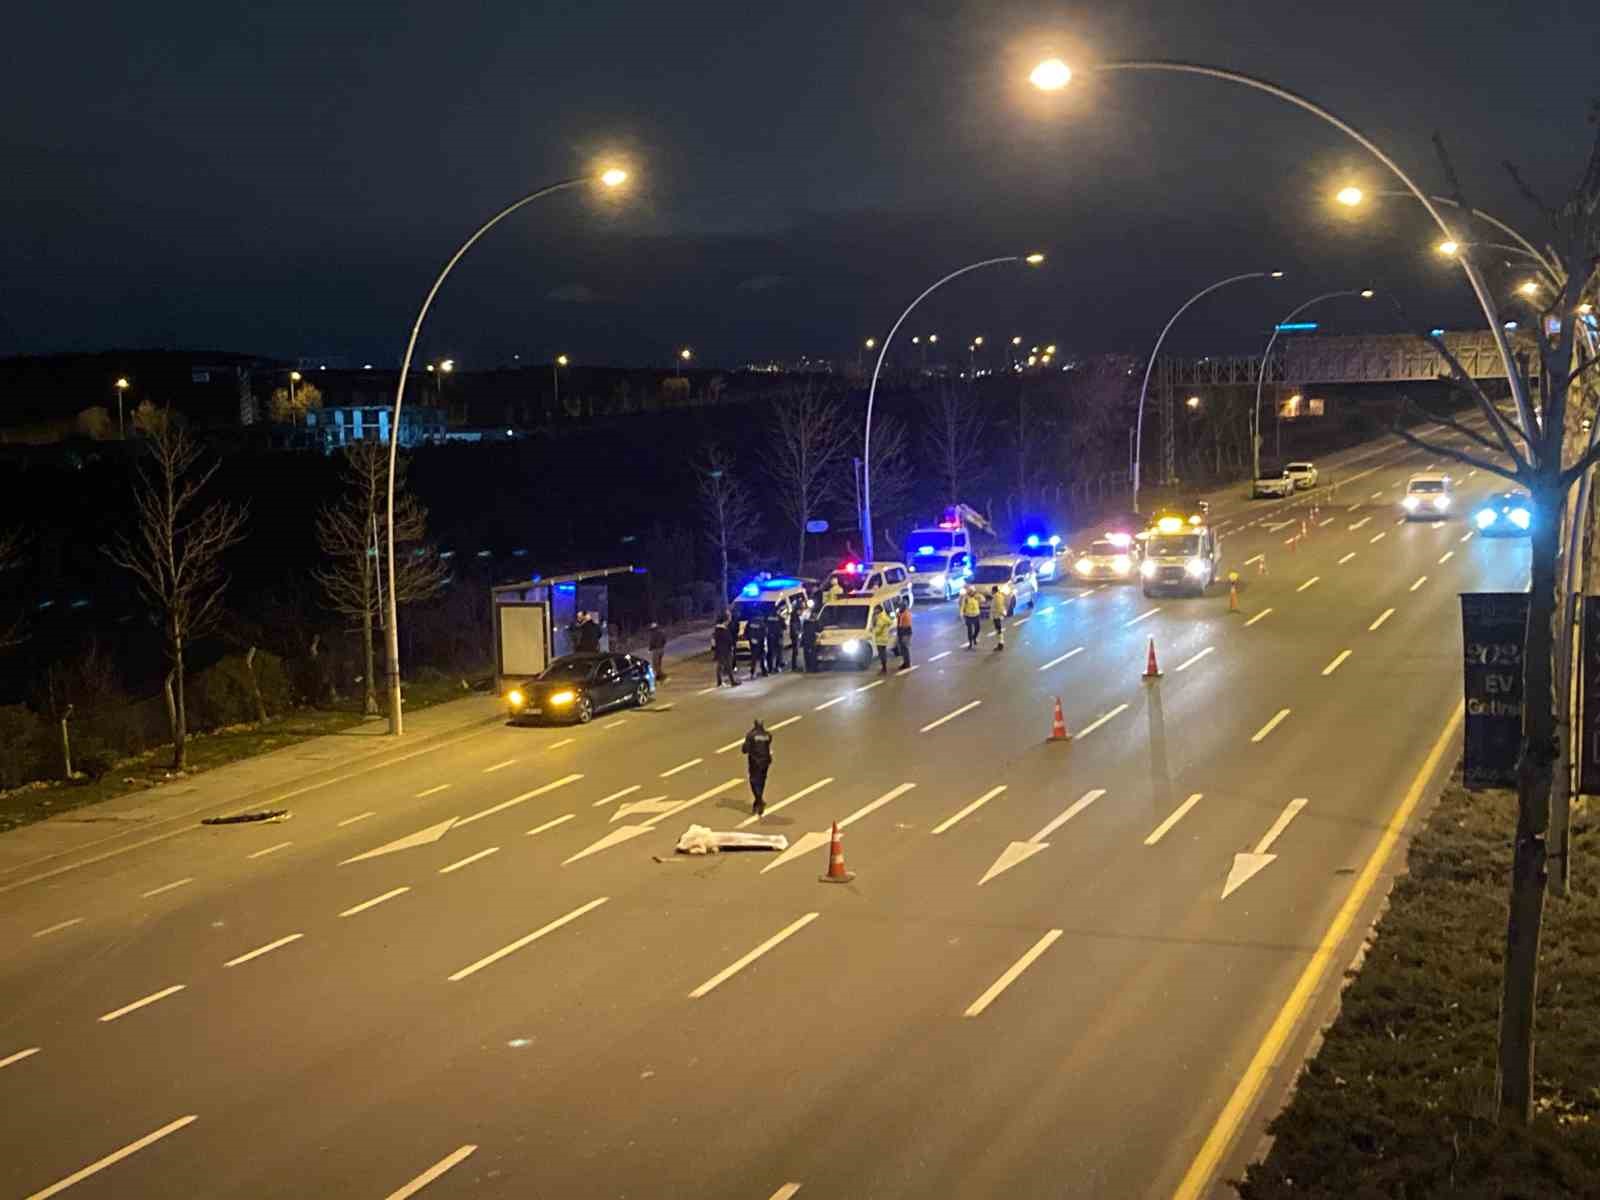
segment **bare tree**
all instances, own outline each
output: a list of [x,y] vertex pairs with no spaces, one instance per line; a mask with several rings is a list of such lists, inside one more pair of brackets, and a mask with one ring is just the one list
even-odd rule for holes
[[808,523],[836,486],[836,472],[846,454],[851,439],[838,402],[809,385],[791,390],[774,403],[773,438],[769,453],[769,468],[775,484],[781,510],[798,532],[797,572],[803,569]]
[[[23,536],[20,530],[0,531],[0,574],[23,566]],[[0,650],[21,644],[26,636],[22,618],[18,615],[10,624],[0,624]]]
[[133,536],[119,535],[104,553],[135,576],[141,593],[162,627],[169,670],[166,687],[175,771],[184,768],[187,731],[184,686],[184,656],[190,640],[210,630],[220,617],[227,578],[222,566],[225,552],[242,538],[248,510],[225,502],[203,504],[200,495],[218,468],[218,463],[202,466],[200,448],[181,425],[164,415],[148,424],[149,460],[141,467],[133,494],[138,526]]
[[[319,512],[316,525],[317,541],[328,563],[313,572],[331,609],[357,623],[364,657],[363,691],[365,715],[377,715],[374,633],[383,620],[384,600],[381,589],[387,572],[380,556],[387,543],[388,447],[375,441],[352,442],[343,452],[344,494]],[[395,599],[398,604],[416,603],[436,596],[449,581],[449,571],[431,547],[423,544],[426,533],[426,510],[404,487],[405,459],[397,459],[395,486]]]
[[945,383],[929,403],[925,437],[929,456],[935,465],[946,504],[960,503],[962,487],[970,487],[973,473],[980,467],[983,460],[980,444],[988,422],[972,388],[964,389]]
[[[1505,478],[1526,487],[1541,518],[1533,526],[1528,614],[1523,654],[1522,736],[1517,769],[1517,811],[1500,1013],[1497,1101],[1501,1116],[1523,1124],[1531,1118],[1533,1097],[1533,1039],[1538,961],[1549,854],[1548,837],[1559,762],[1567,774],[1566,705],[1558,700],[1556,682],[1570,678],[1569,619],[1558,636],[1557,614],[1566,581],[1558,576],[1562,523],[1570,490],[1600,461],[1600,441],[1581,437],[1582,417],[1572,393],[1599,364],[1593,327],[1586,323],[1600,278],[1600,140],[1597,136],[1579,186],[1563,205],[1549,207],[1517,178],[1522,193],[1547,219],[1549,249],[1541,255],[1527,247],[1540,280],[1534,291],[1543,307],[1532,343],[1541,367],[1537,381],[1517,357],[1508,353],[1512,412],[1503,412],[1435,334],[1426,338],[1448,366],[1451,384],[1475,403],[1488,434],[1444,416],[1426,415],[1474,443],[1484,454],[1438,445],[1396,423],[1397,434],[1426,451]],[[1441,144],[1440,153],[1457,203],[1468,208]],[[1556,802],[1568,798],[1565,780]]]
[[730,597],[730,562],[749,556],[758,527],[758,517],[750,492],[733,472],[734,462],[732,454],[713,444],[707,448],[702,459],[695,467],[705,536],[716,555],[720,569],[721,601],[725,603]]
[[871,447],[871,473],[874,514],[882,526],[882,538],[874,537],[874,544],[881,542],[896,548],[900,543],[890,532],[903,523],[916,481],[916,471],[910,452],[910,439],[905,424],[894,417],[880,415],[877,419]]

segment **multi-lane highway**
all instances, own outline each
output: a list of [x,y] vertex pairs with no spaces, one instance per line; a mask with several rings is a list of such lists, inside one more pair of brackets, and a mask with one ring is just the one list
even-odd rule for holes
[[[196,829],[156,843],[0,875],[0,1191],[15,1197],[790,1197],[1189,1196],[1237,1168],[1314,1028],[1355,940],[1389,827],[1453,761],[1459,699],[1459,591],[1523,587],[1526,544],[1473,538],[1461,513],[1496,482],[1465,475],[1451,520],[1406,525],[1396,504],[1406,475],[1430,460],[1390,440],[1321,464],[1338,485],[1283,504],[1214,497],[1227,568],[1242,572],[1241,614],[1225,597],[1145,600],[1136,586],[1054,587],[1012,627],[1005,652],[966,651],[953,607],[919,606],[913,672],[777,677],[722,691],[679,671],[660,711],[612,714],[583,729],[491,727],[297,797],[289,823]],[[785,833],[802,853],[674,858],[671,845],[689,822],[737,828],[749,812],[738,742],[755,714],[776,731],[766,830]],[[842,825],[851,885],[819,884],[833,820]],[[1074,739],[1047,743],[1055,695]],[[1155,640],[1164,677],[1142,681],[1147,637]]]

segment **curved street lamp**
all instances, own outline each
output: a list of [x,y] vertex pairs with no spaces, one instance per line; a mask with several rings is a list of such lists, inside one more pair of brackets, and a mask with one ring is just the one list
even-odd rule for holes
[[961,276],[985,267],[1007,263],[1020,263],[1030,266],[1040,265],[1044,260],[1044,254],[1035,252],[1025,255],[1013,255],[991,258],[970,264],[946,275],[920,293],[906,308],[895,322],[881,344],[870,383],[867,402],[862,460],[861,524],[864,562],[874,561],[871,515],[870,464],[870,440],[876,387],[882,366],[895,333],[921,301],[945,284]]
[[1283,277],[1283,271],[1245,273],[1225,278],[1212,284],[1193,295],[1174,312],[1158,336],[1149,358],[1140,389],[1135,428],[1132,480],[1132,506],[1135,513],[1139,512],[1139,495],[1141,488],[1142,446],[1142,423],[1147,389],[1154,364],[1167,334],[1186,310],[1205,296],[1227,285],[1247,280],[1265,278],[1279,279]]
[[[446,263],[424,298],[410,334],[398,379],[389,433],[389,452],[386,506],[387,527],[386,534],[388,596],[386,601],[386,668],[388,676],[389,732],[394,737],[403,733],[397,616],[394,521],[395,499],[395,473],[405,384],[421,326],[436,295],[449,273],[479,239],[502,220],[538,199],[588,183],[598,183],[607,188],[616,188],[628,179],[627,172],[614,167],[595,174],[576,177],[543,187],[519,199],[484,222],[456,251]],[[454,364],[448,359],[446,369]]]
[[[1284,327],[1306,310],[1324,301],[1339,297],[1358,296],[1363,299],[1371,299],[1376,293],[1371,289],[1345,289],[1319,295],[1297,306],[1277,322],[1269,339],[1258,370],[1258,379],[1254,406],[1252,412],[1252,438],[1253,452],[1252,489],[1255,481],[1260,475],[1260,410],[1265,374],[1272,350],[1280,333],[1284,331]],[[1281,413],[1279,419],[1279,437],[1275,453],[1281,453]]]

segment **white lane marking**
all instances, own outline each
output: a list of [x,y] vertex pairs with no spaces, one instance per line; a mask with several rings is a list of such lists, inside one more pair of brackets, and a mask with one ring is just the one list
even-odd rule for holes
[[1052,612],[1055,606],[1052,604],[1048,604],[1037,609],[1037,615],[1041,615],[1047,613]]
[[1251,743],[1259,743],[1267,737],[1290,713],[1290,709],[1286,708],[1280,710],[1262,727],[1251,738]]
[[1129,705],[1124,703],[1104,714],[1089,724],[1075,735],[1077,739],[1082,739],[1127,709]]
[[28,1196],[24,1200],[47,1200],[87,1178],[198,1120],[197,1115],[191,1114],[180,1118],[138,1139],[47,1187]]
[[722,746],[718,747],[714,752],[719,755],[730,752],[743,745],[743,735],[741,737]]
[[939,661],[953,653],[953,651],[947,650],[930,657],[929,663]]
[[439,868],[438,873],[443,874],[448,874],[489,856],[499,851],[500,847],[492,846],[446,866]]
[[798,722],[803,718],[803,714],[797,714],[767,727],[769,731],[775,731]]
[[1476,475],[1478,472],[1476,468],[1467,471],[1467,477],[1469,478]]
[[548,923],[535,931],[516,940],[449,976],[448,981],[459,982],[584,915],[607,902],[610,898],[603,896],[589,902]]
[[360,913],[401,895],[406,894],[411,890],[409,886],[401,886],[358,904],[339,913],[340,918],[349,917]]
[[1014,626],[1018,626],[1032,619],[1033,613],[1020,618],[1016,618],[1012,621]]
[[1214,646],[1207,646],[1179,665],[1176,669],[1177,672],[1181,672],[1190,666],[1196,663],[1214,651]]
[[[424,790],[416,794],[415,798],[425,798],[439,793],[453,786],[449,783],[444,783]],[[363,818],[360,817],[350,819],[350,824]],[[367,816],[376,815],[368,812]]]
[[575,819],[576,814],[568,813],[556,818],[554,818],[526,831],[523,836],[533,836],[565,823],[570,820]]
[[876,810],[897,798],[906,792],[913,789],[916,785],[908,782],[900,784],[876,799],[863,806],[842,820],[838,821],[838,828],[842,830]]
[[583,779],[583,775],[579,773],[572,773],[471,815],[455,821],[454,828],[458,828],[500,812]]
[[1355,557],[1357,553],[1352,551],[1347,553],[1339,559],[1336,565],[1343,565]]
[[384,1200],[408,1200],[422,1189],[475,1152],[478,1146],[472,1144],[467,1144],[462,1146],[400,1188],[388,1195]]
[[31,937],[40,938],[76,925],[83,922],[84,918],[80,917],[62,921],[34,932]]
[[821,915],[817,912],[810,912],[793,922],[690,992],[688,998],[695,999],[702,998],[718,986],[808,925]]
[[1251,626],[1264,618],[1274,610],[1270,606],[1263,609],[1245,622],[1245,627]]
[[482,773],[494,773],[515,764],[517,760],[513,758],[484,768]]
[[150,898],[186,885],[194,881],[194,877],[186,877],[141,893],[141,898]]
[[1348,506],[1346,511],[1351,512],[1357,511],[1362,506],[1359,501]]
[[1371,495],[1370,499],[1375,500],[1381,499],[1385,493],[1382,490],[1375,492]]
[[293,933],[237,957],[224,963],[224,967],[230,968],[252,960],[301,939],[304,935],[300,933]]
[[1289,803],[1273,825],[1257,844],[1253,851],[1236,853],[1220,898],[1224,899],[1276,860],[1277,856],[1268,852],[1271,846],[1308,802],[1305,798],[1296,798]]
[[1161,611],[1161,607],[1157,606],[1124,623],[1124,628],[1129,627],[1157,614]]
[[1374,544],[1386,537],[1386,531],[1381,531],[1369,540],[1369,544]]
[[1260,553],[1246,560],[1242,565],[1246,566],[1252,565],[1264,559],[1264,553]]
[[935,720],[921,727],[919,732],[926,733],[981,705],[982,700],[974,700]]
[[1368,516],[1348,526],[1348,531],[1353,532],[1359,530],[1370,522],[1372,517]]
[[1410,592],[1414,592],[1420,588],[1428,579],[1428,575],[1422,575],[1412,584],[1408,590]]
[[1454,551],[1447,551],[1438,561],[1438,565],[1442,565],[1450,560],[1454,556]]
[[1284,540],[1283,544],[1287,546],[1292,546],[1299,540],[1300,540],[1298,536],[1292,536]]
[[[706,790],[694,797],[666,808],[638,824],[629,824],[618,827],[563,861],[565,866],[652,831],[659,822],[680,812],[684,811],[709,798],[740,785],[742,780],[735,777]],[[640,804],[652,803],[647,801]]]
[[1395,608],[1388,608],[1375,619],[1368,627],[1369,632],[1378,630],[1389,618],[1395,612]]
[[1202,798],[1202,793],[1196,793],[1191,795],[1176,809],[1150,834],[1144,840],[1144,845],[1152,846],[1158,843]]
[[1042,937],[965,1010],[964,1017],[971,1018],[981,1015],[1003,991],[1007,988],[1063,934],[1062,929],[1052,929]]
[[1403,517],[1398,519],[1395,523],[1395,527],[1399,527],[1405,525],[1407,522],[1407,518]]
[[0,1059],[0,1069],[1,1069],[30,1057],[36,1054],[40,1051],[40,1047],[34,1047],[17,1052]]
[[1459,540],[1459,542],[1464,543],[1470,540],[1474,535],[1475,531],[1469,529]]
[[[599,727],[602,729],[607,730],[615,729],[628,722],[628,718],[624,717],[619,717]],[[557,745],[563,745],[564,743],[557,743]],[[568,739],[569,741],[574,739]]]
[[[769,814],[774,813],[835,781],[833,777],[825,777],[786,797],[782,801],[766,807],[765,813]],[[750,816],[740,822],[740,828],[746,827],[757,822],[758,817]]]
[[712,686],[701,689],[694,694],[698,695],[705,695],[720,690],[721,685],[714,685]]
[[817,705],[813,709],[814,712],[822,711],[849,698],[849,693],[846,693]]
[[255,859],[269,855],[293,845],[292,841],[285,841],[247,855],[247,859]]
[[1070,659],[1084,650],[1084,646],[1079,646],[1047,662],[1039,667],[1038,671],[1042,672],[1060,664]]
[[1328,517],[1318,522],[1318,527],[1325,527],[1334,521],[1334,517]]
[[[372,817],[376,815],[375,811],[368,811],[337,822],[338,827],[346,827]],[[418,794],[417,798],[421,798],[439,789],[429,789],[429,791]],[[441,788],[446,788],[451,785],[441,785]]]
[[1296,588],[1296,592],[1302,592],[1315,585],[1320,580],[1320,576],[1313,576],[1305,581]]
[[703,758],[696,757],[660,773],[660,778],[668,778],[693,767],[703,762]]
[[594,802],[592,807],[600,807],[606,804],[641,790],[641,785],[636,784],[606,796]]
[[976,811],[992,799],[1006,791],[1007,785],[1000,785],[993,788],[933,828],[931,832],[935,835],[941,834],[951,828],[972,813]]
[[1060,814],[1049,822],[1028,840],[1034,844],[1042,844],[1045,838],[1100,798],[1105,795],[1105,789],[1093,789],[1087,792]]
[[1351,650],[1347,649],[1342,651],[1323,669],[1321,673],[1323,677],[1331,676],[1352,654]]
[[791,1200],[801,1189],[802,1185],[797,1182],[791,1182],[781,1186],[768,1200]]
[[146,996],[129,1004],[102,1015],[97,1019],[102,1023],[114,1021],[125,1015],[186,989],[186,985],[179,984],[171,986]]
[[854,690],[857,694],[869,691],[883,684],[886,680],[880,679],[855,689]]
[[549,744],[546,749],[551,750],[564,747],[574,742],[576,738],[568,737]]

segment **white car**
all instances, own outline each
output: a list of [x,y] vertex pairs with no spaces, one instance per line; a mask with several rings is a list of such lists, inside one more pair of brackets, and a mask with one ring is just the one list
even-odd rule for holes
[[1039,586],[1032,562],[1028,557],[1020,555],[1006,555],[983,558],[976,564],[969,582],[977,593],[983,606],[985,616],[990,615],[991,591],[997,587],[1005,602],[1004,616],[1011,616],[1019,606],[1034,607],[1038,596]]
[[909,564],[911,589],[916,599],[948,600],[959,594],[970,569],[972,556],[965,550],[939,550],[932,547],[924,547],[914,554]]
[[1293,481],[1297,490],[1303,490],[1315,488],[1318,482],[1318,471],[1314,463],[1307,461],[1297,461],[1286,464],[1285,470]]
[[874,659],[876,653],[872,640],[872,627],[875,616],[880,609],[894,619],[901,606],[893,592],[883,591],[875,595],[850,596],[824,603],[817,616],[816,651],[819,666],[849,666],[864,670]]
[[903,605],[908,606],[913,603],[913,591],[910,572],[904,564],[896,562],[875,562],[865,563],[852,560],[833,572],[824,587],[824,600],[832,599],[836,589],[849,596],[875,595],[887,589],[900,598]]
[[1419,472],[1410,477],[1401,503],[1406,519],[1441,519],[1447,514],[1453,501],[1453,483],[1449,475],[1439,472]]
[[1251,482],[1251,498],[1276,497],[1291,497],[1295,490],[1295,481],[1287,469],[1277,472],[1264,470]]

